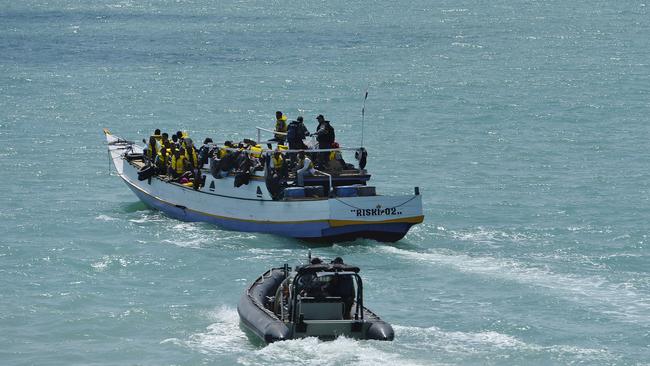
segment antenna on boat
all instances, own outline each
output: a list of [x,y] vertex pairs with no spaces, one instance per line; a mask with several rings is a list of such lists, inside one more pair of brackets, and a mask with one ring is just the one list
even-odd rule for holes
[[362,119],[361,138],[361,147],[363,147],[364,135],[364,130],[365,110],[365,104],[368,96],[368,92],[369,84],[366,88],[363,102],[362,113]]

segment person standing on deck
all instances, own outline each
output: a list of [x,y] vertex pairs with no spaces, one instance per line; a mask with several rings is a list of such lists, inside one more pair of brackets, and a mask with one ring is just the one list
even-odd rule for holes
[[[324,115],[318,115],[317,120],[319,124],[318,124],[316,133],[319,149],[330,149],[335,140],[335,133],[333,128],[330,124],[330,121],[324,119]],[[321,152],[317,154],[318,158],[318,165],[325,165],[328,159],[329,153],[327,152]]]
[[[299,150],[308,149],[304,142],[305,137],[309,136],[310,134],[306,127],[302,116],[298,116],[297,120],[293,121],[288,125],[287,132],[287,141],[289,145],[289,150]],[[296,160],[297,153],[290,153],[289,157],[293,164]]]
[[[287,123],[287,117],[280,111],[276,111],[276,117],[275,132],[287,133]],[[280,144],[284,144],[285,140],[285,135],[276,133],[273,139],[268,141],[274,141]],[[267,146],[269,149],[273,149],[271,143],[268,143]]]

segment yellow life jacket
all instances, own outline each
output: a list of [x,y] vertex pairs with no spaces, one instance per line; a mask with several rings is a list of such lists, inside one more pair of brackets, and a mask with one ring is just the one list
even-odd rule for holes
[[262,148],[260,145],[250,146],[251,155],[256,158],[260,158],[261,156]]
[[175,155],[173,155],[172,158],[171,163],[171,167],[175,172],[179,174],[183,174],[185,171],[185,167],[184,167],[186,159],[186,155],[180,155],[177,159]]
[[[288,118],[284,115],[283,114],[281,118],[276,120],[275,131],[279,132],[283,132],[286,133],[288,128],[288,124],[286,123],[287,119]],[[286,137],[286,135],[275,134],[276,138],[284,140]]]
[[[162,152],[162,150],[160,150],[157,155],[158,155],[159,163],[160,167],[163,168],[167,166],[167,161],[169,157],[167,154],[163,155]],[[169,149],[165,152],[169,153]]]
[[288,146],[280,144],[277,145],[277,146],[279,150],[288,150]]
[[278,158],[276,159],[275,155],[272,155],[271,158],[273,165],[276,170],[282,168],[284,161],[284,157],[283,159],[282,155],[278,155]]
[[220,160],[221,159],[226,155],[227,155],[228,151],[225,147],[221,147],[223,148],[219,148],[217,156]]

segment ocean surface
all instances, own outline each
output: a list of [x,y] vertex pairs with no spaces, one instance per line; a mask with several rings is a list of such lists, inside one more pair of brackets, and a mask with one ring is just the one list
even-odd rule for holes
[[[320,1],[96,0],[0,1],[0,249],[0,365],[650,365],[650,153],[650,5],[643,1],[524,1]],[[319,246],[271,235],[225,231],[211,225],[173,220],[141,204],[110,168],[102,128],[138,142],[156,129],[188,131],[198,144],[207,136],[219,141],[256,137],[255,126],[273,127],[275,110],[284,111],[292,119],[302,114],[313,132],[318,113],[331,120],[341,145],[358,147],[361,137],[361,111],[367,87],[364,139],[374,183],[383,194],[409,193],[420,186],[426,219],[397,244],[383,244],[367,240]],[[309,250],[329,260],[337,256],[363,268],[366,304],[396,328],[395,342],[302,339],[259,346],[240,329],[236,306],[245,286],[270,267],[303,263]]]

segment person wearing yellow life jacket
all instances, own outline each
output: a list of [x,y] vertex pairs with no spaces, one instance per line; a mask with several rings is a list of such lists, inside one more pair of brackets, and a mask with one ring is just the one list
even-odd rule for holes
[[185,153],[185,157],[188,162],[189,162],[191,169],[200,168],[198,165],[198,156],[197,151],[193,144],[192,140],[188,138],[184,138],[185,149],[184,147]]
[[304,151],[300,151],[298,155],[298,160],[296,176],[297,176],[297,182],[298,186],[304,186],[304,176],[314,175],[316,173],[313,162],[306,156]]
[[218,159],[221,159],[229,153],[230,152],[226,149],[230,149],[234,148],[232,141],[225,141],[222,147],[218,149],[217,156]]
[[[280,132],[283,134],[277,134],[279,133],[274,134],[274,138],[268,141],[274,141],[280,144],[284,144],[286,138],[286,134],[288,127],[287,121],[287,117],[280,111],[276,111],[276,115],[275,132]],[[266,145],[269,149],[273,149],[270,143]]]
[[176,150],[171,159],[171,163],[169,171],[171,176],[177,178],[183,175],[186,170],[187,161],[184,149],[180,148],[180,149]]
[[163,147],[159,150],[155,162],[155,166],[157,167],[159,175],[160,174],[167,174],[168,172],[168,167],[170,159],[172,155],[171,149],[170,149]]
[[[340,172],[341,170],[345,169],[346,165],[345,161],[344,161],[340,150],[338,150],[329,152],[329,157],[327,166],[329,170],[336,172]],[[341,147],[337,142],[333,142],[331,146],[332,149],[337,149]]]
[[277,173],[279,177],[283,177],[286,176],[286,170],[287,164],[285,164],[284,158],[280,150],[275,150],[270,160],[270,168],[271,168],[273,172]]

